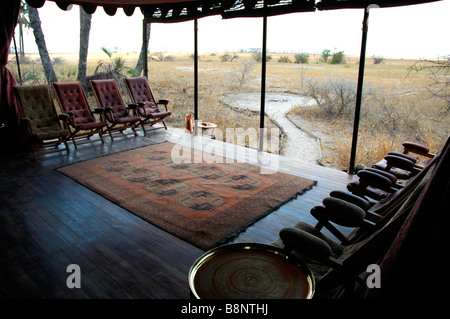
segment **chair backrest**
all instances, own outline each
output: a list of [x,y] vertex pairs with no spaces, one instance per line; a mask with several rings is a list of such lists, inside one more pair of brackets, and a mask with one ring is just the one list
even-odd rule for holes
[[134,103],[144,103],[146,107],[153,108],[157,108],[156,102],[146,77],[133,77],[131,78],[125,78],[126,86],[132,99]]
[[17,99],[18,100],[22,116],[28,118],[30,122],[30,127],[32,135],[38,135],[53,131],[57,131],[61,130],[61,125],[58,119],[56,110],[49,89],[47,85],[31,85],[29,86],[15,86],[14,88]]
[[[99,80],[91,80],[91,85],[97,101],[100,107],[110,107],[114,118],[119,118],[127,116],[128,112],[126,107],[123,101],[118,87],[116,83],[113,79],[103,79]],[[110,116],[109,112],[105,112],[106,116],[108,117]],[[109,121],[114,119],[108,118]]]
[[73,120],[75,125],[79,125],[93,122],[95,119],[90,109],[82,87],[81,82],[76,81],[74,82],[53,82],[53,87],[58,101],[61,106],[62,110],[66,112],[69,111],[73,113]]

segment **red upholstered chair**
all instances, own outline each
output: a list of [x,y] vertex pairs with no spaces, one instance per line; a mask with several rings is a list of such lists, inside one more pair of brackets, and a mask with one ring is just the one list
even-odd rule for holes
[[[70,135],[76,149],[77,147],[77,141],[86,138],[88,139],[78,143],[81,144],[92,142],[100,140],[104,143],[103,135],[103,131],[106,127],[106,123],[103,114],[104,110],[101,108],[90,109],[80,81],[74,82],[56,82],[52,83],[54,91],[61,108],[65,113],[70,115],[69,122]],[[99,139],[89,139],[95,134],[99,134]],[[99,120],[97,120],[94,114],[98,114]]]
[[112,140],[113,138],[112,132],[120,131],[122,134],[125,129],[131,128],[137,137],[136,126],[138,124],[142,124],[141,118],[137,115],[136,111],[137,105],[133,104],[125,105],[120,94],[119,88],[113,79],[102,79],[100,80],[91,80],[90,82],[97,101],[100,107],[104,108],[104,113],[107,123],[107,130]]
[[[143,118],[144,125],[148,125],[151,127],[158,123],[162,123],[164,126],[155,127],[150,130],[154,130],[164,128],[167,130],[167,126],[163,120],[172,114],[168,109],[168,105],[169,101],[165,99],[161,99],[157,103],[150,88],[147,78],[143,77],[134,77],[132,78],[125,78],[125,83],[131,97],[132,101],[140,106],[137,110],[138,114]],[[160,111],[159,106],[163,106],[164,110]],[[143,127],[144,133],[146,133],[144,126]]]

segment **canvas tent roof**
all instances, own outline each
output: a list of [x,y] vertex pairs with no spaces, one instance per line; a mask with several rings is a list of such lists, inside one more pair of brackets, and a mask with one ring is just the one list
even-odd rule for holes
[[132,15],[135,9],[139,8],[148,22],[177,22],[191,20],[212,15],[220,15],[224,18],[247,17],[258,17],[278,15],[288,13],[303,12],[319,10],[329,10],[351,8],[364,8],[374,4],[379,7],[390,7],[430,2],[437,1],[435,0],[428,1],[420,0],[346,0],[238,0],[27,0],[28,4],[34,7],[41,7],[47,1],[53,1],[62,9],[66,9],[69,5],[73,4],[82,6],[87,13],[94,13],[98,7],[102,7],[108,15],[114,15],[118,8],[122,8],[127,15]]

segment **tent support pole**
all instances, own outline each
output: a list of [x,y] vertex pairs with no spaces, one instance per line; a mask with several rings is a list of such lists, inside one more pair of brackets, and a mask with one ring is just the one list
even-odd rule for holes
[[263,18],[263,32],[262,55],[262,59],[261,63],[262,63],[261,86],[261,95],[260,118],[260,122],[259,143],[259,150],[260,152],[264,151],[264,144],[265,110],[266,75],[267,47],[267,18],[265,15]]
[[196,18],[194,21],[194,133],[196,137],[198,134],[198,21]]
[[355,164],[357,143],[359,126],[360,117],[360,113],[362,98],[363,83],[365,62],[366,46],[368,29],[369,7],[364,10],[363,26],[362,27],[362,41],[360,57],[357,90],[356,99],[356,103],[354,119],[354,125],[353,132],[351,153],[349,171],[347,171],[351,174],[355,174]]
[[15,51],[16,61],[17,67],[18,69],[19,83],[21,86],[23,82],[22,79],[20,66],[20,62],[17,48],[16,41],[14,33],[13,34],[13,39]]

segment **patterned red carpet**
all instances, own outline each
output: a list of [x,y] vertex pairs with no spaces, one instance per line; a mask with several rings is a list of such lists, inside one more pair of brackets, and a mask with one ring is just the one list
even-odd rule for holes
[[225,160],[221,163],[216,159],[215,163],[197,163],[193,161],[181,163],[172,155],[173,143],[168,142],[107,156],[63,167],[57,170],[154,225],[203,249],[207,249],[222,242],[227,238],[240,232],[260,218],[279,208],[283,204],[316,185],[314,181],[283,173],[261,174],[258,166],[242,163],[229,163]]

